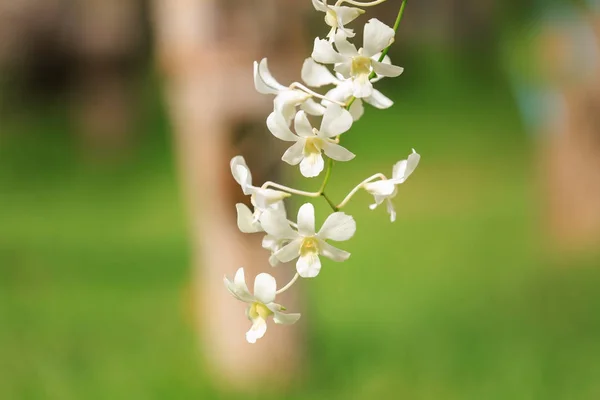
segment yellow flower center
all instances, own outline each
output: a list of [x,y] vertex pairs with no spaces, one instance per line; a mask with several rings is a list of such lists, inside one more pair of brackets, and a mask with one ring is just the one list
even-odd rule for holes
[[308,139],[307,137],[304,147],[304,154],[307,155],[320,154],[322,149],[322,139],[317,137],[309,137]]
[[318,253],[319,249],[317,240],[313,237],[306,237],[305,239],[304,237],[300,250],[300,255],[301,257],[313,254]]
[[266,320],[269,316],[273,314],[273,313],[267,306],[262,303],[258,302],[254,302],[250,307],[248,314],[252,320],[256,319],[256,318],[260,317],[264,320]]
[[371,71],[371,58],[360,55],[353,57],[351,67],[351,76],[365,75],[369,75]]

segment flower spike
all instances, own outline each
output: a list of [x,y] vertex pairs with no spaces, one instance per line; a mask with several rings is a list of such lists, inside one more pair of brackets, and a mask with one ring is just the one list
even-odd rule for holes
[[[312,192],[293,188],[269,181],[257,187],[254,183],[251,172],[242,156],[235,156],[230,163],[231,174],[245,195],[250,196],[250,204],[236,203],[238,229],[244,233],[263,233],[262,247],[270,252],[269,264],[273,267],[294,261],[295,273],[292,279],[278,290],[275,278],[266,272],[256,275],[252,294],[247,287],[243,268],[238,269],[233,279],[224,277],[225,286],[236,299],[247,304],[246,314],[251,323],[245,339],[251,344],[266,335],[267,321],[271,319],[277,324],[294,324],[300,317],[300,313],[286,314],[283,306],[275,302],[277,296],[293,287],[300,278],[315,278],[321,273],[323,257],[339,262],[347,261],[351,254],[329,243],[347,241],[355,234],[357,226],[353,217],[341,211],[357,192],[364,190],[374,196],[375,202],[369,208],[374,209],[385,202],[392,221],[397,217],[392,201],[397,194],[399,185],[405,182],[420,162],[420,155],[414,151],[407,158],[395,164],[390,179],[379,172],[356,185],[338,205],[327,192],[334,162],[347,162],[355,159],[355,154],[340,145],[341,138],[365,112],[364,102],[378,109],[386,109],[394,105],[391,100],[372,86],[382,78],[399,76],[404,70],[392,64],[387,55],[405,10],[406,0],[402,1],[393,29],[376,19],[371,19],[365,24],[362,47],[358,49],[348,40],[355,36],[354,31],[347,26],[365,12],[364,8],[379,5],[387,0],[338,0],[333,4],[328,4],[327,0],[311,0],[315,9],[325,14],[325,22],[329,29],[325,39],[316,38],[310,59],[306,58],[300,71],[303,83],[295,82],[288,86],[280,84],[270,72],[266,58],[254,63],[254,86],[259,93],[274,96],[273,109],[266,120],[267,127],[274,137],[291,144],[280,159],[291,166],[297,166],[305,178],[313,178],[325,173],[317,192]],[[290,195],[324,200],[333,211],[317,232],[315,221],[315,206],[311,203],[304,203],[300,208],[295,222],[288,219],[284,202]],[[328,91],[323,95],[311,89],[324,87]]]

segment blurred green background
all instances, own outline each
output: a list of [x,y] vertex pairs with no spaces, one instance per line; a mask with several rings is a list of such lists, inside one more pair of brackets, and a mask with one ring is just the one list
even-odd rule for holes
[[[535,191],[535,142],[526,134],[506,76],[492,48],[482,62],[481,53],[466,49],[414,48],[394,49],[394,59],[407,69],[403,77],[379,85],[395,102],[395,108],[383,111],[369,110],[344,138],[344,145],[359,155],[353,163],[336,164],[330,186],[331,196],[340,200],[356,180],[380,171],[386,173],[414,147],[423,156],[420,166],[395,199],[399,219],[392,226],[384,209],[368,210],[371,198],[362,192],[346,209],[358,221],[357,235],[343,247],[353,254],[344,265],[328,262],[317,280],[301,283],[309,303],[303,317],[309,320],[307,370],[285,399],[600,399],[600,270],[593,256],[563,259],[545,251],[538,222],[541,205]],[[128,158],[110,164],[87,161],[74,143],[66,103],[59,93],[42,102],[19,99],[17,89],[6,87],[0,124],[0,399],[140,399],[241,398],[218,390],[203,369],[190,309],[190,250],[169,128],[156,74],[146,66],[136,77],[135,99],[140,115],[135,127],[144,133]]]

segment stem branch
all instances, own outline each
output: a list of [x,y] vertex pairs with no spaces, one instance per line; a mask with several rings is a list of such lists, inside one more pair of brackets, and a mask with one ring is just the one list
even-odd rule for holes
[[280,289],[276,291],[276,294],[280,294],[286,291],[296,282],[299,277],[299,275],[300,274],[296,273],[289,283]]
[[269,181],[264,183],[261,187],[263,189],[267,189],[268,187],[272,187],[289,193],[307,197],[317,198],[322,194],[319,192],[308,192],[294,189],[274,182]]
[[356,6],[363,7],[369,7],[378,5],[383,3],[388,0],[377,0],[370,2],[364,3],[352,0],[338,0],[338,1],[335,6],[340,6],[341,4],[346,3]]
[[298,82],[295,82],[290,85],[290,89],[297,88],[315,97],[337,104],[341,106],[345,106],[345,103],[337,101],[337,100],[330,99],[310,89]]
[[343,201],[336,207],[338,210],[344,207],[351,199],[365,184],[375,180],[377,179],[386,180],[386,176],[380,173],[378,173],[366,179],[359,184],[353,189],[352,189]]
[[334,212],[340,211],[338,209],[338,207],[336,207],[334,202],[323,192],[321,195],[328,203]]

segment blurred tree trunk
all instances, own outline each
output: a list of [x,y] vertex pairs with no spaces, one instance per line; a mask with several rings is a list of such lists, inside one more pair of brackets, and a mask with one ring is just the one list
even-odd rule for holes
[[[553,84],[562,97],[563,103],[562,116],[543,137],[541,157],[545,196],[548,200],[546,225],[551,233],[554,248],[572,251],[598,250],[600,243],[600,63],[598,56],[600,49],[597,44],[600,43],[599,16],[591,13],[582,18],[572,21],[572,26],[567,29],[549,26],[542,42],[542,53],[545,63],[553,69],[548,73],[553,79]],[[594,25],[597,29],[584,29]],[[591,20],[593,25],[586,25]]]
[[[255,93],[252,78],[252,62],[277,49],[277,53],[271,64],[283,83],[294,70],[297,79],[303,59],[296,53],[302,38],[302,19],[295,2],[267,0],[154,0],[154,23],[160,69],[166,78],[166,93],[186,197],[191,218],[196,315],[209,371],[227,387],[250,388],[268,382],[270,387],[288,384],[297,372],[302,355],[300,329],[270,325],[267,336],[254,345],[246,344],[244,335],[250,325],[244,314],[244,305],[234,300],[223,286],[223,275],[233,275],[238,267],[245,267],[250,288],[255,275],[261,272],[273,273],[281,287],[292,277],[293,267],[270,270],[267,252],[261,248],[261,236],[240,234],[236,225],[235,202],[248,202],[230,174],[229,161],[236,154],[245,155],[257,185],[277,174],[280,152],[270,150],[276,142],[266,130],[265,121],[272,106],[272,99]],[[298,310],[298,304],[293,294],[284,293],[282,300],[290,310]]]

